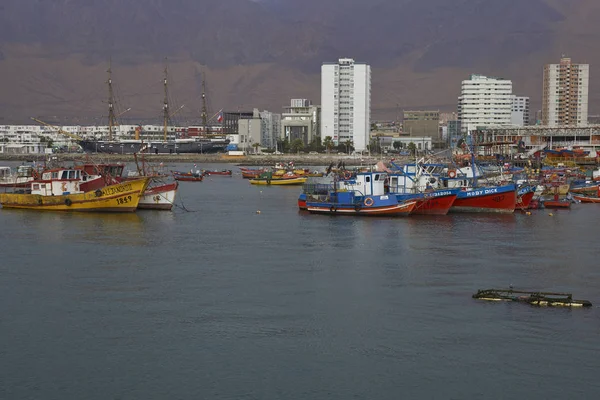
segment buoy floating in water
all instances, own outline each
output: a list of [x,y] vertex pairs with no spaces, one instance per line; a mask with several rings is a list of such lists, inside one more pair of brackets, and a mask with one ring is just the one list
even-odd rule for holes
[[531,215],[531,212],[528,211],[527,213],[526,211],[526,215]]
[[550,213],[547,215],[552,216],[553,216],[553,213]]

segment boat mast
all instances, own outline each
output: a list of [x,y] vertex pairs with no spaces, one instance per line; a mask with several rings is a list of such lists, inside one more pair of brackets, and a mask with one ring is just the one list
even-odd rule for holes
[[108,106],[109,108],[108,115],[109,141],[113,141],[113,131],[115,126],[117,125],[114,110],[114,96],[112,84],[112,70],[111,66],[112,62],[110,59],[109,63],[109,67],[107,71],[108,75],[108,81],[107,79],[109,99],[108,100]]
[[169,118],[168,92],[168,70],[165,62],[164,75],[164,93],[163,116],[163,127],[164,141],[167,141],[167,130]]
[[202,108],[201,115],[204,132],[205,135],[209,133],[208,131],[207,118],[207,112],[206,95],[205,76],[203,73],[202,86]]

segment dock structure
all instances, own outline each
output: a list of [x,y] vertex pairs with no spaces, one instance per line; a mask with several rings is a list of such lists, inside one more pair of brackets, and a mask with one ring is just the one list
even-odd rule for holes
[[523,127],[509,126],[501,126],[481,128],[472,132],[474,141],[479,147],[482,155],[518,153],[522,154],[526,157],[531,157],[537,152],[554,148],[579,148],[591,152],[588,158],[595,161],[596,151],[600,150],[600,125],[574,126],[544,126],[536,125]]

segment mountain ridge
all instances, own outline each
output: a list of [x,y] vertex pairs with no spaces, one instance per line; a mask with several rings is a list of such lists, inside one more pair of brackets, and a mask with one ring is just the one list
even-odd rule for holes
[[[206,75],[211,91],[211,105],[216,109],[268,109],[277,113],[291,98],[306,97],[320,104],[320,65],[346,56],[372,65],[372,101],[374,118],[394,118],[399,108],[437,108],[454,112],[461,81],[473,72],[513,79],[515,94],[531,96],[534,111],[540,104],[543,64],[560,60],[561,54],[568,54],[576,62],[591,63],[590,114],[599,108],[600,99],[596,94],[600,86],[594,79],[594,65],[600,61],[594,50],[600,34],[595,22],[600,15],[600,6],[593,0],[510,0],[370,0],[306,0],[299,2],[288,0],[77,0],[56,0],[49,2],[34,0],[4,0],[0,8],[0,85],[6,89],[0,92],[0,116],[4,120],[22,120],[33,115],[80,116],[84,118],[102,118],[105,113],[105,70],[111,57],[116,78],[120,77],[121,90],[134,105],[130,114],[140,118],[154,115],[154,109],[160,110],[160,83],[165,56],[172,70],[173,80],[182,84],[170,91],[194,104],[181,115],[198,116],[202,72]],[[155,88],[151,95],[134,96],[149,87]]]

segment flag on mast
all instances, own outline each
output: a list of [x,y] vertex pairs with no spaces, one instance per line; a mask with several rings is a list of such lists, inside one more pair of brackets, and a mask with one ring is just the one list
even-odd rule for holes
[[219,112],[217,118],[217,120],[220,124],[223,120],[223,114],[222,110],[220,111]]

